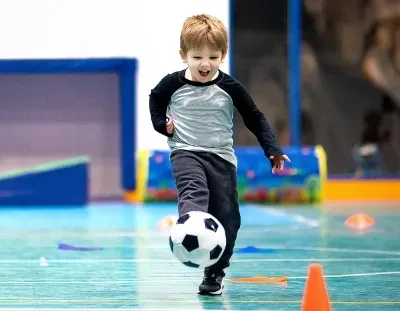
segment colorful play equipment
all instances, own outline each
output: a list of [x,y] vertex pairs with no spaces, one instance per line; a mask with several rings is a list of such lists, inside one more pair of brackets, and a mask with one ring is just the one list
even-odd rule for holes
[[[322,202],[323,190],[326,179],[326,158],[324,150],[321,146],[297,148],[293,147],[284,148],[284,152],[290,157],[292,163],[285,163],[284,171],[273,175],[270,162],[265,156],[262,149],[258,147],[248,147],[236,148],[236,153],[238,160],[238,191],[240,201],[256,203],[296,203],[305,204]],[[137,159],[137,190],[133,192],[126,192],[126,201],[131,202],[161,202],[176,201],[177,193],[170,167],[169,151],[160,150],[151,152],[147,151],[140,152]]]

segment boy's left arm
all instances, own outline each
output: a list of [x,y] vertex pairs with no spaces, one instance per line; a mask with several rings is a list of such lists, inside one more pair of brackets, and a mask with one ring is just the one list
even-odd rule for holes
[[283,152],[276,140],[276,138],[267,120],[262,112],[258,108],[250,95],[241,84],[237,83],[235,87],[233,100],[235,106],[241,115],[246,126],[256,137],[263,150],[266,157],[270,160],[273,172],[277,169],[282,171],[285,161],[290,162],[290,159]]

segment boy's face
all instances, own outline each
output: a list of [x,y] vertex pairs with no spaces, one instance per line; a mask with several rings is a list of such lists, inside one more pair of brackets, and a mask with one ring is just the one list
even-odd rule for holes
[[214,50],[206,47],[199,49],[190,49],[186,54],[180,49],[180,54],[184,63],[187,63],[189,69],[191,74],[192,80],[204,83],[211,81],[215,77],[217,73],[221,63],[224,61],[225,55],[221,50]]

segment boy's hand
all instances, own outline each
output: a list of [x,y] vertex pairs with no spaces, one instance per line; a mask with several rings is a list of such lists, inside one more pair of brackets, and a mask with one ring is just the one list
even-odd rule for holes
[[285,161],[290,162],[292,162],[291,161],[288,156],[284,155],[280,155],[276,156],[270,156],[270,160],[272,161],[272,173],[275,174],[276,170],[282,171],[284,167],[284,163]]
[[166,121],[167,122],[166,125],[166,129],[168,134],[173,134],[174,130],[174,126],[173,122],[171,118],[167,118]]

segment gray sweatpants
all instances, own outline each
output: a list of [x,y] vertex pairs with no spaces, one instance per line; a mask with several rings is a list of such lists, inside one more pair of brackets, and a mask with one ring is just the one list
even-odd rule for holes
[[241,218],[239,210],[237,187],[236,167],[232,164],[215,154],[204,152],[198,152],[182,150],[173,151],[170,158],[171,162],[172,172],[178,192],[178,202],[179,216],[191,211],[200,211],[207,212],[217,218],[224,227],[226,235],[226,248],[219,261],[208,269],[212,271],[223,273],[223,270],[229,266],[229,261],[232,255],[237,235],[241,222]]

